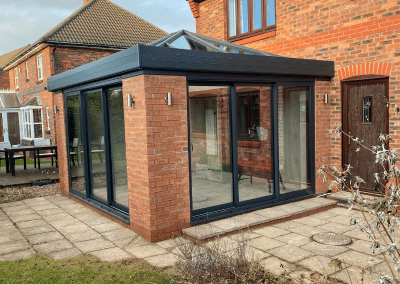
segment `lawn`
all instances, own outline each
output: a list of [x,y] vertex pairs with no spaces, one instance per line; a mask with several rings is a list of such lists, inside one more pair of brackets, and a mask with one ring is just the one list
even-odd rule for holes
[[144,262],[136,259],[131,259],[114,262],[103,262],[91,255],[84,255],[68,259],[56,261],[42,255],[38,255],[29,259],[13,261],[8,261],[0,262],[0,283],[39,283],[43,284],[48,283],[123,283],[166,283],[170,283],[171,276],[165,271],[153,268]]
[[[23,165],[24,163],[22,159],[17,159],[19,160],[15,160],[15,165]],[[26,163],[29,164],[34,164],[34,160],[30,159],[26,159]],[[47,161],[48,160],[42,160],[41,158],[41,164],[44,163],[51,163],[51,160]],[[1,167],[5,167],[6,163],[5,160],[2,160],[1,163]]]

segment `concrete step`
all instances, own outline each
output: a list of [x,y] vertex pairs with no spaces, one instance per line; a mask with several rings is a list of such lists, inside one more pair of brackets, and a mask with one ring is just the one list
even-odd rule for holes
[[[346,196],[350,194],[350,192],[345,191],[341,191],[339,192],[333,193],[327,196],[328,199],[332,200],[337,201],[337,206],[347,208],[349,208],[350,205],[347,200]],[[366,193],[362,193],[363,197],[365,198],[367,202],[372,208],[376,207],[382,197],[377,195],[374,195]],[[354,206],[353,209],[356,210],[360,210],[359,206]]]
[[183,229],[183,234],[197,242],[205,242],[213,238],[237,232],[241,230],[276,224],[287,221],[303,217],[324,211],[333,208],[337,206],[337,201],[332,199],[315,197],[277,206],[263,209],[211,222],[204,224],[193,226],[189,228]]

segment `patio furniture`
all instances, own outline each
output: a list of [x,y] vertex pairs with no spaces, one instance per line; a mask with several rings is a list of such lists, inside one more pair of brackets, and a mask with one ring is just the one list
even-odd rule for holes
[[[58,159],[57,152],[56,148],[54,149],[39,149],[35,151],[38,164],[38,168],[40,169],[40,159],[47,158],[51,158],[52,166],[54,165],[54,161],[55,159],[56,167],[58,167]],[[39,153],[41,152],[39,151],[47,151],[45,152]],[[49,151],[51,152],[48,152]]]
[[[92,147],[91,152],[93,154],[98,154],[100,160],[103,164],[103,156],[105,152],[105,143],[104,136],[101,136],[99,144],[92,144],[91,147]],[[94,149],[95,148],[97,149]]]
[[79,138],[74,138],[73,141],[72,146],[70,148],[70,158],[73,165],[75,166],[75,159],[77,162],[79,167],[79,159],[78,150]]

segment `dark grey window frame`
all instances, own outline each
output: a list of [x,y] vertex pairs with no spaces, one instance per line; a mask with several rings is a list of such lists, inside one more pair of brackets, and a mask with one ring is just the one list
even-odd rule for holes
[[[212,207],[197,210],[193,210],[192,185],[192,176],[189,177],[190,185],[190,196],[191,224],[193,225],[211,221],[239,214],[298,200],[313,196],[315,196],[315,95],[315,84],[314,80],[301,81],[286,79],[276,80],[278,81],[250,82],[252,78],[242,78],[244,82],[236,83],[234,79],[223,76],[222,77],[204,81],[194,80],[187,79],[187,101],[189,101],[189,86],[202,86],[225,85],[230,86],[229,119],[230,117],[230,140],[233,183],[233,202]],[[237,133],[236,119],[237,99],[236,86],[247,86],[271,86],[271,125],[272,139],[273,173],[274,181],[279,181],[279,159],[278,106],[278,87],[309,87],[310,92],[308,105],[309,109],[310,130],[309,145],[310,173],[311,184],[310,188],[299,191],[284,194],[280,194],[280,182],[273,182],[273,195],[255,199],[243,201],[239,202],[238,173],[238,166],[237,143],[239,141]],[[192,173],[191,166],[190,115],[189,103],[188,103],[187,114],[188,126],[189,172]]]
[[[119,83],[107,84],[100,87],[92,88],[95,86],[82,86],[77,90],[66,92],[64,96],[64,109],[67,110],[67,99],[69,96],[80,95],[82,128],[82,140],[85,164],[84,162],[85,181],[86,189],[85,194],[73,188],[72,185],[71,164],[68,162],[69,194],[99,209],[124,222],[129,224],[129,208],[126,207],[112,201],[113,192],[112,191],[112,167],[111,158],[110,131],[109,126],[110,116],[107,92],[108,90],[116,88],[122,88],[122,80]],[[90,152],[88,140],[89,134],[87,115],[87,94],[94,92],[101,92],[102,94],[103,105],[102,105],[104,124],[106,176],[107,178],[107,201],[106,203],[91,194],[92,179],[90,165]],[[67,114],[65,111],[66,139],[68,161],[70,149],[69,140],[68,121]]]

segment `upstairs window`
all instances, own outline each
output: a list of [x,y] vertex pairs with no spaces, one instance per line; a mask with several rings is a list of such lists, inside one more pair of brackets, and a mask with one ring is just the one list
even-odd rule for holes
[[15,89],[19,89],[19,72],[18,68],[15,68],[14,71],[15,87]]
[[26,80],[29,80],[29,75],[28,66],[28,62],[25,62],[25,68],[26,76]]
[[42,55],[39,55],[37,58],[37,67],[38,77],[38,81],[43,80],[43,72],[42,59]]
[[247,37],[251,35],[258,34],[271,30],[275,28],[275,0],[228,0],[228,31],[229,39]]

